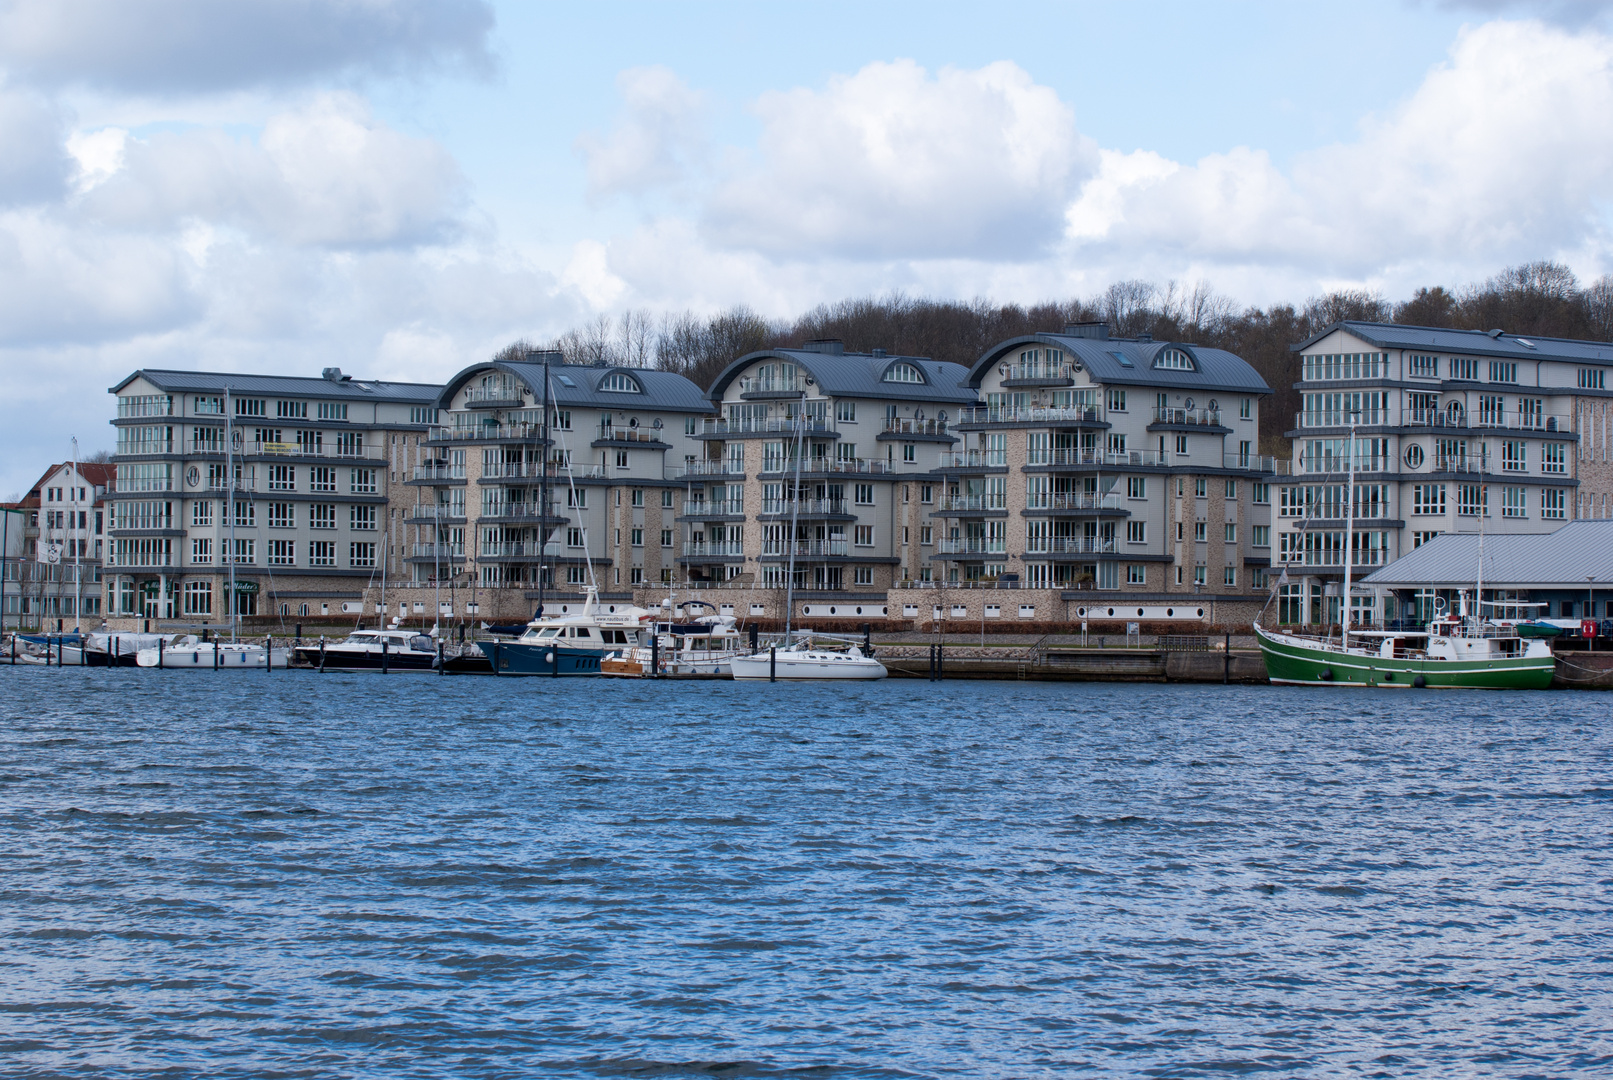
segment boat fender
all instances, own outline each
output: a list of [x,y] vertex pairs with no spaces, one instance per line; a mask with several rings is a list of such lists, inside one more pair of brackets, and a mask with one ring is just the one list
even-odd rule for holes
[[1333,671],[1329,668],[1325,668],[1319,675],[1319,679],[1326,681],[1331,681],[1333,678]]
[[1424,676],[1420,674],[1413,677],[1413,686],[1417,688],[1422,688],[1426,687],[1426,680]]

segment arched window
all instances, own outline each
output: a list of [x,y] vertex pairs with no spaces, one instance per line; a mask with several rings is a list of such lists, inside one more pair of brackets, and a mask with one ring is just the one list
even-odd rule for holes
[[1168,348],[1161,351],[1156,358],[1153,366],[1158,369],[1182,370],[1191,371],[1195,370],[1191,357],[1183,350],[1172,348]]
[[642,393],[641,387],[632,377],[620,372],[614,372],[605,376],[599,385],[599,390],[603,392],[634,393]]
[[926,381],[919,369],[915,365],[904,363],[897,363],[890,366],[886,371],[883,377],[883,382],[914,383],[922,384]]

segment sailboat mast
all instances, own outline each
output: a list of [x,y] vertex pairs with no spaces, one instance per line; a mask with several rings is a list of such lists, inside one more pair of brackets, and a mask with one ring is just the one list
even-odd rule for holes
[[800,409],[796,418],[797,427],[795,479],[788,541],[789,555],[787,566],[787,591],[785,644],[789,644],[791,640],[793,609],[793,591],[797,525],[800,499],[806,395],[804,388],[801,395]]
[[78,443],[75,435],[72,439],[73,452],[72,463],[72,486],[70,502],[72,519],[69,523],[69,542],[74,549],[75,589],[75,629],[82,629],[82,568],[80,550],[81,543],[86,542],[71,537],[72,532],[78,528],[78,514],[79,488]]
[[548,462],[551,456],[550,443],[550,430],[551,416],[549,356],[546,351],[544,359],[542,422],[543,441],[540,450],[539,476],[540,482],[540,499],[538,529],[538,607],[537,616],[541,618],[544,610],[544,597],[545,555],[547,544],[545,529],[549,503]]
[[229,581],[228,608],[231,617],[232,640],[238,637],[239,615],[239,605],[236,589],[235,516],[235,477],[233,459],[234,431],[233,420],[233,393],[227,388],[225,392],[226,427],[225,437],[226,465],[226,505],[224,509],[228,519],[228,531],[229,545],[226,554],[229,565]]
[[1345,501],[1345,527],[1344,545],[1345,569],[1342,594],[1341,643],[1347,648],[1351,616],[1351,582],[1353,567],[1353,533],[1354,483],[1356,444],[1356,423],[1353,412],[1352,417],[1347,463]]

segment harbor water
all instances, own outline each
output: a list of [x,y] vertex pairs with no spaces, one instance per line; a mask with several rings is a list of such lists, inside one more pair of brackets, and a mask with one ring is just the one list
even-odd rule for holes
[[1227,1076],[1603,1077],[1613,1073],[1613,749],[1605,695],[1106,684],[884,682],[830,685],[509,680],[289,672],[227,673],[5,668],[0,753],[0,1074],[74,1077],[880,1077]]

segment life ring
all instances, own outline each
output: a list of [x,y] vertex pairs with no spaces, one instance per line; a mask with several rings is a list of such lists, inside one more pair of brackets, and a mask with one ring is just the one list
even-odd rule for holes
[[1581,621],[1580,633],[1583,638],[1592,638],[1597,637],[1598,625],[1595,619],[1585,619]]

